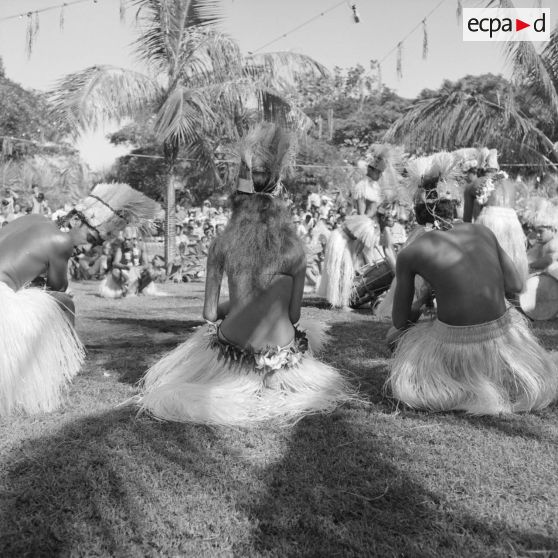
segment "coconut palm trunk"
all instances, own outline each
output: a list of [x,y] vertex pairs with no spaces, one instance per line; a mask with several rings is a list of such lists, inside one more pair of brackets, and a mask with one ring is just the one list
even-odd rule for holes
[[167,176],[165,204],[165,216],[164,239],[164,252],[165,262],[167,266],[173,260],[175,253],[175,246],[176,242],[175,238],[176,230],[176,186],[178,179],[175,172],[175,167],[173,163],[171,163]]

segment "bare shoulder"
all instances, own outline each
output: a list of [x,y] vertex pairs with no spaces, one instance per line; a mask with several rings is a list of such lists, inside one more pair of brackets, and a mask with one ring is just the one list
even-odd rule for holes
[[67,255],[72,253],[73,249],[73,245],[70,236],[67,234],[62,232],[55,227],[54,230],[50,229],[48,235],[45,235],[45,238],[48,238],[50,244],[55,252],[62,255]]
[[297,238],[288,249],[284,255],[284,262],[285,272],[294,274],[306,267],[306,253],[302,242]]
[[554,254],[558,253],[558,238],[554,238],[547,243],[545,247],[547,253],[551,253]]

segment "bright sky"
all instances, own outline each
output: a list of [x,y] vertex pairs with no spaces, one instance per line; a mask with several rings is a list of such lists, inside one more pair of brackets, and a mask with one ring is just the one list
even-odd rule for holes
[[[39,14],[39,28],[31,59],[27,58],[25,48],[27,17],[2,21],[4,17],[63,3],[61,0],[0,0],[0,52],[8,77],[26,87],[47,90],[64,74],[97,64],[109,64],[139,69],[130,46],[134,39],[134,8],[128,8],[126,22],[122,24],[119,18],[120,0],[98,0],[66,7],[64,29],[59,28],[60,9]],[[356,0],[361,22],[355,25],[348,1],[269,46],[265,50],[290,50],[308,54],[331,69],[334,65],[349,67],[359,63],[367,67],[371,59],[383,59],[408,32],[424,18],[441,0]],[[444,0],[427,21],[429,48],[428,59],[422,60],[422,31],[420,27],[404,42],[401,80],[396,77],[396,52],[392,52],[383,63],[382,76],[385,83],[403,96],[412,97],[425,87],[437,88],[444,78],[454,80],[467,74],[498,73],[509,75],[498,43],[463,43],[456,17],[457,0]],[[254,51],[335,5],[340,0],[222,0],[225,16],[223,29],[235,38],[244,52]],[[558,0],[542,0],[543,7],[550,7],[553,26],[558,12]],[[477,7],[481,0],[463,0],[463,7]],[[533,0],[516,1],[517,7],[531,7]]]

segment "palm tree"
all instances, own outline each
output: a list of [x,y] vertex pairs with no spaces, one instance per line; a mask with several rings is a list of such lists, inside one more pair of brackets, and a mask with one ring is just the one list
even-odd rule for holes
[[[405,143],[412,151],[419,146],[428,151],[476,145],[489,145],[496,147],[508,157],[535,165],[556,165],[558,161],[558,144],[554,143],[548,133],[555,137],[558,127],[558,29],[551,32],[551,40],[542,51],[538,52],[532,42],[509,42],[504,44],[505,53],[513,68],[513,79],[508,91],[495,101],[482,94],[477,94],[453,88],[444,88],[437,96],[421,100],[410,107],[406,113],[392,125],[384,137],[388,141]],[[532,118],[521,111],[518,105],[519,89],[524,99],[524,106],[528,105],[532,111],[541,113],[545,122],[545,131],[538,127]],[[488,7],[514,8],[511,0],[489,0]]]
[[325,75],[324,67],[306,56],[290,53],[269,53],[243,57],[234,41],[217,30],[215,25],[223,18],[219,0],[130,0],[136,6],[140,34],[134,46],[140,59],[150,68],[150,75],[109,66],[95,66],[63,77],[52,96],[55,114],[75,130],[86,125],[96,125],[108,119],[144,118],[149,114],[155,136],[162,146],[167,168],[165,242],[165,259],[170,262],[174,252],[176,165],[180,153],[196,160],[201,167],[214,167],[213,138],[225,136],[236,137],[252,104],[265,119],[285,119],[295,123],[305,117],[286,101],[281,93],[283,83],[297,74],[311,72]]

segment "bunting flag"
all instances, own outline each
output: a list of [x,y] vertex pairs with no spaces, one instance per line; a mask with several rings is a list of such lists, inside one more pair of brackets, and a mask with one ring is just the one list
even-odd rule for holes
[[463,8],[462,4],[462,0],[457,0],[457,8],[456,12],[457,18],[457,24],[460,25],[462,17]]
[[397,55],[396,68],[396,72],[398,79],[402,79],[402,53],[403,43],[399,42],[397,46]]
[[30,58],[32,53],[34,44],[39,28],[39,17],[37,12],[28,12],[27,15],[26,42],[26,49],[27,57]]
[[423,27],[423,39],[422,52],[422,56],[423,60],[426,60],[428,53],[428,35],[427,30],[426,19],[423,19],[422,23]]
[[60,31],[63,31],[64,29],[65,15],[65,6],[68,4],[64,3],[61,7],[59,17],[59,27]]

